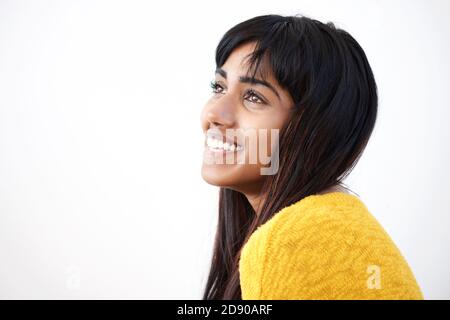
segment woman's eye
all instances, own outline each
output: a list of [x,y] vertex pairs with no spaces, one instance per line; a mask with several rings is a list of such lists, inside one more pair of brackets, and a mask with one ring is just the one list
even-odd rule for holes
[[210,86],[212,89],[213,93],[221,93],[223,91],[223,87],[215,81],[211,81]]
[[250,89],[247,93],[246,97],[250,102],[260,104],[265,104],[265,101],[258,95],[252,90]]
[[[244,98],[250,102],[252,103],[259,104],[266,104],[265,100],[258,95],[253,89],[249,89],[246,93]],[[210,84],[211,89],[212,87],[212,92],[215,94],[222,94],[224,90],[224,88],[216,81],[211,81]]]

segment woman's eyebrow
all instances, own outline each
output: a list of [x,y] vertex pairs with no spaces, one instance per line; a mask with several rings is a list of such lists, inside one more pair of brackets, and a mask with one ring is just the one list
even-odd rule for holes
[[[243,83],[259,84],[267,87],[275,93],[279,100],[281,100],[280,96],[277,91],[271,84],[264,80],[260,79],[253,78],[245,76],[240,76],[239,79],[240,82]],[[221,68],[216,68],[215,73],[220,74],[223,78],[227,79],[227,72]]]

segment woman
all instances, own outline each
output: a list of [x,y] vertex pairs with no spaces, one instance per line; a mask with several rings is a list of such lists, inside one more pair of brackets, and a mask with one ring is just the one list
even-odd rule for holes
[[[215,79],[211,84],[213,92],[201,115],[202,127],[206,135],[202,176],[208,183],[220,187],[219,218],[211,267],[203,299],[423,299],[420,289],[406,261],[389,236],[370,213],[359,197],[350,193],[342,182],[357,162],[369,140],[375,124],[377,113],[377,90],[374,77],[364,52],[352,36],[330,23],[325,24],[303,16],[264,15],[237,24],[226,33],[217,46]],[[264,154],[260,149],[267,149],[270,162],[248,160],[253,156]],[[268,138],[254,133],[261,132],[276,132]],[[250,140],[257,148],[250,148]]]

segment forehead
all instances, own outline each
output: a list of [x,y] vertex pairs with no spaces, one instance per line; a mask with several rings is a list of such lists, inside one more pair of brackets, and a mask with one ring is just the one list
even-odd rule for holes
[[263,57],[259,66],[254,66],[250,70],[250,56],[253,52],[255,48],[256,44],[252,42],[244,44],[234,49],[229,56],[222,67],[224,69],[230,74],[234,74],[235,77],[242,75],[249,76],[253,76],[256,67],[257,68],[256,72],[255,77],[260,79],[265,80],[276,86],[277,86],[277,82],[274,76],[271,68],[267,60],[266,56]]

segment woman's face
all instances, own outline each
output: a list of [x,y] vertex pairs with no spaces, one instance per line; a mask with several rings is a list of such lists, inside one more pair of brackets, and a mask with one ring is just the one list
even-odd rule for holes
[[[202,178],[210,184],[222,187],[227,187],[245,193],[258,193],[266,176],[261,174],[261,169],[268,162],[260,161],[259,154],[256,161],[249,161],[254,158],[255,148],[250,146],[248,139],[252,139],[252,146],[257,146],[258,153],[263,149],[267,151],[266,155],[270,156],[275,143],[278,143],[270,133],[275,129],[281,129],[286,121],[293,104],[292,98],[288,92],[281,88],[271,73],[265,79],[266,85],[259,83],[252,83],[245,79],[248,70],[246,66],[246,56],[254,50],[254,43],[248,43],[240,46],[233,51],[222,67],[216,70],[215,79],[212,84],[213,92],[211,97],[206,104],[201,114],[202,128],[205,134],[205,146],[202,170]],[[265,133],[266,139],[262,139],[260,135]],[[224,146],[224,141],[229,143]],[[234,161],[229,160],[234,157]]]

